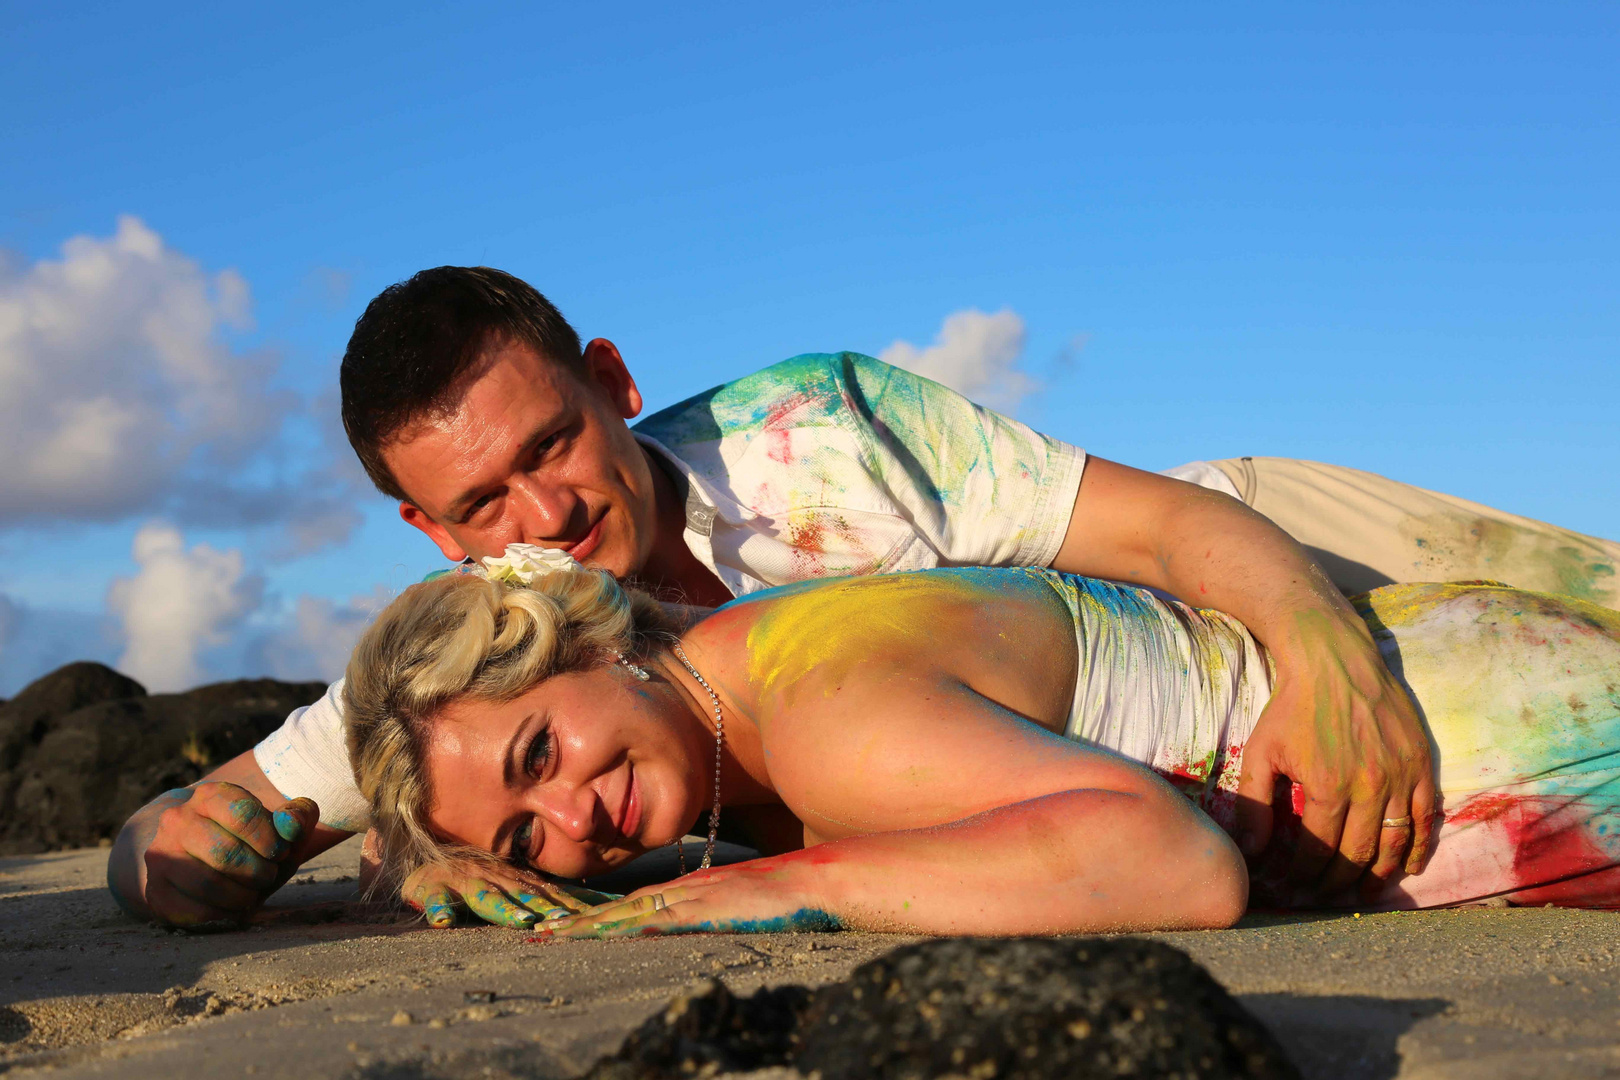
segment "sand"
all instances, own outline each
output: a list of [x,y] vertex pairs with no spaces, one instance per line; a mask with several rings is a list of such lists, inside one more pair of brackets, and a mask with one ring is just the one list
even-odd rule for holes
[[[130,921],[118,911],[103,886],[106,848],[0,859],[0,1073],[108,1077],[568,1077],[577,1075],[669,996],[697,977],[718,973],[737,992],[785,982],[819,985],[909,938],[859,934],[679,937],[629,942],[526,943],[523,932],[490,927],[432,931],[354,903],[355,841],[311,862],[245,932],[180,934]],[[1620,1073],[1620,915],[1550,909],[1475,909],[1456,912],[1295,917],[1255,916],[1230,931],[1154,935],[1191,953],[1270,1027],[1307,1076],[1333,1080],[1368,1078],[1596,1077]]]

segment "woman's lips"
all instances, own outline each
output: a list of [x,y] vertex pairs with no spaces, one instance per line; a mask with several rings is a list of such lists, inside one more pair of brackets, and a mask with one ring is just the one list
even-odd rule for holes
[[602,534],[602,526],[605,519],[605,514],[603,518],[599,518],[586,534],[576,542],[562,549],[577,561],[582,563],[600,545]]
[[633,839],[640,824],[642,811],[639,789],[633,768],[629,768],[629,777],[627,787],[627,795],[619,830],[623,839]]

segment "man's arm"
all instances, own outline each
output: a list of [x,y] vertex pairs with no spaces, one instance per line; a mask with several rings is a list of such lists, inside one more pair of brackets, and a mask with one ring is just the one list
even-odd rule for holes
[[286,800],[272,785],[249,750],[219,767],[191,786],[165,792],[133,815],[118,835],[108,863],[108,885],[121,906],[135,917],[182,925],[248,916],[304,862],[353,834],[319,824],[317,806],[308,799]]
[[[1242,621],[1267,648],[1276,664],[1276,688],[1244,751],[1238,819],[1244,848],[1252,857],[1270,840],[1273,785],[1280,774],[1303,785],[1305,833],[1294,867],[1295,881],[1330,894],[1351,884],[1370,866],[1369,889],[1401,870],[1416,874],[1428,859],[1435,794],[1429,741],[1410,699],[1386,667],[1364,623],[1300,545],[1264,517],[1223,494],[1091,456],[1054,569],[1160,588],[1195,606],[1219,609]],[[1409,818],[1410,828],[1384,828],[1381,820]]]

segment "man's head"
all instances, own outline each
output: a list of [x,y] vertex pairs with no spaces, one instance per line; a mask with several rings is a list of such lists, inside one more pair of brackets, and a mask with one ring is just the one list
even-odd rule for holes
[[655,504],[651,467],[624,422],[641,411],[640,393],[612,343],[596,338],[582,349],[576,332],[542,294],[515,277],[489,268],[438,267],[391,286],[372,301],[357,323],[341,367],[342,415],[351,444],[378,489],[401,501],[400,516],[432,538],[449,559],[500,554],[508,543],[525,542],[565,548],[579,558],[624,576],[644,563],[654,540]]

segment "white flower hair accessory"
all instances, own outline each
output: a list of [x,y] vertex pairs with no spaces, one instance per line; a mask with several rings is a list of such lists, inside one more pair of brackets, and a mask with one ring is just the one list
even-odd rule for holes
[[580,571],[584,567],[564,550],[516,542],[507,546],[501,557],[486,557],[481,560],[482,566],[474,569],[474,573],[493,581],[525,585],[531,585],[538,579],[555,573]]

